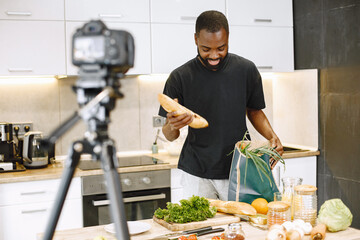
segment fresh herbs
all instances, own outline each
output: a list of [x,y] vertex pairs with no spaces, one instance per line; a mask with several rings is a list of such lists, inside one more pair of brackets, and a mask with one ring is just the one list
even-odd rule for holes
[[246,187],[246,180],[247,168],[249,159],[252,160],[257,170],[261,180],[263,183],[263,179],[262,174],[269,180],[270,184],[271,187],[272,185],[272,181],[270,177],[270,174],[271,170],[269,166],[265,160],[260,157],[263,155],[267,155],[272,159],[281,163],[285,165],[285,162],[279,153],[273,148],[265,144],[265,145],[255,148],[251,148],[251,141],[249,141],[246,137],[247,133],[246,132],[243,138],[240,142],[239,147],[240,152],[246,156],[245,173],[244,179],[244,184]]
[[157,218],[165,220],[166,222],[179,223],[185,223],[195,221],[201,221],[214,217],[217,211],[216,207],[212,207],[207,199],[203,197],[195,196],[191,196],[188,200],[184,199],[180,200],[180,204],[168,202],[167,204],[167,208],[165,209],[158,208],[154,214]]

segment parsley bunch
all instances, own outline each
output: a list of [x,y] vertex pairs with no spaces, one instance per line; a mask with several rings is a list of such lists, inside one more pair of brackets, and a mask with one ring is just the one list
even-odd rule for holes
[[166,222],[179,223],[185,223],[195,221],[201,221],[214,217],[217,211],[216,207],[212,207],[207,199],[203,197],[195,196],[191,196],[188,200],[184,199],[180,200],[180,204],[168,202],[167,204],[167,208],[165,209],[158,208],[154,214],[157,218],[165,220]]

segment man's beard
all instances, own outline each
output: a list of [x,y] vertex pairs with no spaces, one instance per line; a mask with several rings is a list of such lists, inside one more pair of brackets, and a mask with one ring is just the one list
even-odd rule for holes
[[[198,49],[197,48],[198,56],[203,64],[206,68],[212,71],[216,71],[222,67],[224,60],[227,56],[227,54],[225,57],[217,58],[220,60],[218,64],[214,65],[211,65],[208,60],[211,58],[205,58],[207,59],[202,58],[200,54]],[[210,59],[213,60],[215,59]]]

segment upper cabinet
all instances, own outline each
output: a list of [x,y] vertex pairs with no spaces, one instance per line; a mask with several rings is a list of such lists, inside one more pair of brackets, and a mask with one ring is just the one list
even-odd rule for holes
[[229,47],[230,51],[253,61],[260,71],[265,72],[290,72],[294,71],[294,58],[293,35],[292,1],[286,0],[227,0],[227,14],[230,27]]
[[64,20],[64,0],[15,0],[17,1],[11,0],[0,0],[0,19],[9,20]]
[[227,9],[229,24],[232,25],[260,26],[293,26],[292,5],[292,1],[286,0],[227,0]]
[[71,21],[88,21],[94,19],[100,19],[105,21],[128,22],[149,22],[150,18],[149,11],[149,0],[137,0],[133,1],[125,0],[104,0],[100,1],[96,0],[65,0],[65,19]]
[[189,0],[151,0],[151,23],[194,23],[199,14],[206,10],[217,10],[225,14],[225,0],[195,0],[197,1]]
[[193,58],[197,55],[196,47],[194,39],[195,27],[195,21],[199,14],[207,10],[217,10],[223,12],[225,15],[225,0],[199,0],[195,1],[187,0],[151,0],[151,33],[152,55],[152,73],[169,73],[176,68]]

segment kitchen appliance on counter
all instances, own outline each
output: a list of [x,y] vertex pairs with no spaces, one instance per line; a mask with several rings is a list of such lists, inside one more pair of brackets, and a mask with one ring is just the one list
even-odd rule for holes
[[0,162],[12,162],[14,159],[14,145],[12,129],[12,124],[10,123],[0,122]]
[[54,151],[53,149],[49,151],[43,147],[42,147],[40,143],[43,138],[43,133],[38,131],[29,131],[31,132],[27,132],[24,136],[23,145],[23,165],[27,168],[40,168],[45,167],[49,164],[50,160],[50,158],[54,157]]
[[[165,208],[167,202],[171,202],[170,187],[170,169],[165,170],[161,170],[137,172],[120,173],[123,198],[127,221],[132,221],[152,218],[154,211],[158,208]],[[107,189],[105,179],[102,175],[81,176],[83,207],[83,217],[84,227],[106,224],[112,223],[110,212],[110,201],[107,196]],[[147,156],[132,156],[128,157],[118,157],[119,167],[138,166],[161,164],[166,164],[166,162]],[[87,161],[80,161],[79,167],[88,170],[92,167],[96,169],[100,168],[100,165],[90,164],[99,162]]]

